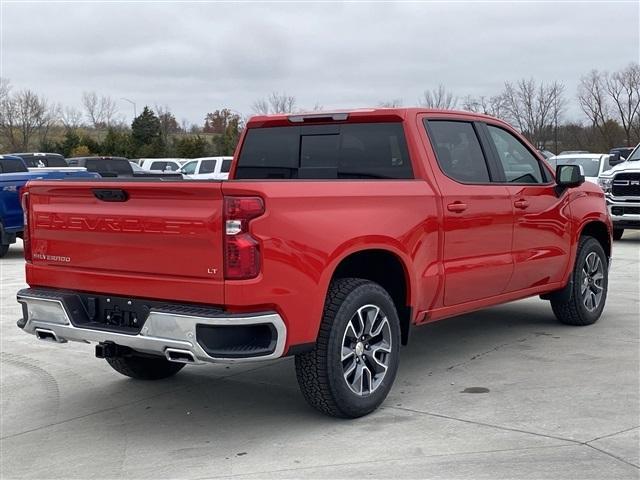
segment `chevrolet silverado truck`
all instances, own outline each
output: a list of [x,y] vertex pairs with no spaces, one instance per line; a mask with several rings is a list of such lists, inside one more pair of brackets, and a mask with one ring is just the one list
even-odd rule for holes
[[640,145],[637,145],[626,161],[617,164],[612,168],[604,172],[599,176],[598,181],[605,193],[606,203],[613,222],[613,237],[616,241],[621,239],[625,229],[640,229]]
[[28,225],[25,231],[26,278],[30,287],[17,293],[23,314],[17,326],[41,340],[62,343],[69,341],[95,342],[96,354],[123,375],[139,379],[158,379],[172,376],[187,364],[258,361],[293,355],[301,393],[312,406],[329,415],[351,418],[365,415],[380,405],[390,391],[398,368],[400,346],[408,342],[411,327],[491,306],[537,295],[549,301],[558,320],[569,325],[589,325],[597,321],[605,306],[612,227],[601,188],[585,181],[578,165],[560,165],[555,173],[528,142],[505,122],[479,114],[421,109],[374,109],[345,112],[260,116],[250,119],[236,150],[229,181],[168,182],[109,179],[29,184],[23,197]]
[[17,237],[21,237],[23,233],[23,213],[19,199],[20,191],[28,181],[41,179],[94,178],[99,176],[89,172],[70,169],[66,166],[58,170],[53,167],[45,168],[46,171],[30,171],[24,159],[20,157],[11,155],[0,155],[0,258],[5,256],[11,244],[15,243]]

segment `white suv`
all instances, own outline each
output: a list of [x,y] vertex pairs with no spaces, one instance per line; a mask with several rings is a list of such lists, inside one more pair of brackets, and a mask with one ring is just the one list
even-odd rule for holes
[[206,157],[194,159],[189,161],[183,165],[179,172],[183,174],[185,178],[196,179],[207,179],[224,180],[228,179],[230,169],[233,157],[227,156],[222,156],[220,157]]

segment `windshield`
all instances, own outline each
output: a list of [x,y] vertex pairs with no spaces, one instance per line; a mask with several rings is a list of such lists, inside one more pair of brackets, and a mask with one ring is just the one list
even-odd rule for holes
[[627,160],[630,161],[636,161],[640,160],[640,148],[636,147],[632,154],[631,154]]
[[192,161],[187,163],[182,167],[181,172],[182,173],[189,175],[194,174],[196,169],[197,163],[197,161]]
[[582,166],[583,172],[585,176],[590,177],[598,177],[600,169],[601,156],[597,156],[593,157],[561,157],[556,159],[557,165],[578,165]]

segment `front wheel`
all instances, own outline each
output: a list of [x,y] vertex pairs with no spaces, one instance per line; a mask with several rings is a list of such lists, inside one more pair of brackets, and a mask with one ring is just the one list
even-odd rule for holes
[[323,413],[336,417],[355,418],[371,413],[384,401],[392,386],[399,364],[400,326],[396,308],[389,294],[378,284],[363,279],[345,278],[333,281],[328,292],[322,321],[315,348],[311,352],[296,356],[296,372],[301,391],[309,404]]
[[604,308],[608,287],[608,260],[600,243],[594,237],[584,236],[580,240],[574,268],[572,275],[572,282],[570,294],[566,298],[552,299],[551,304],[554,313],[559,321],[566,324],[580,326],[593,324],[598,320]]
[[622,238],[624,231],[624,229],[620,228],[614,228],[613,231],[613,239],[615,240],[619,240]]
[[7,253],[9,249],[10,245],[6,244],[0,244],[0,258],[4,257]]

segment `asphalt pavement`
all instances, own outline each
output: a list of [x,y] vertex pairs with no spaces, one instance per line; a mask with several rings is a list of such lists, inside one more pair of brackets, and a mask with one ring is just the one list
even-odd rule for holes
[[347,421],[324,417],[306,405],[297,386],[292,358],[257,364],[189,366],[172,379],[153,382],[136,381],[121,376],[93,354],[93,346],[76,343],[57,345],[38,341],[15,327],[21,313],[14,294],[25,285],[21,243],[14,245],[0,264],[1,315],[0,336],[0,478],[155,478],[397,478],[490,479],[513,478],[542,479],[639,479],[640,472],[640,232],[629,232],[615,244],[607,307],[597,325],[573,328],[556,322],[548,302],[531,298],[413,329],[409,346],[402,350],[400,370],[393,389],[382,408],[365,418]]

